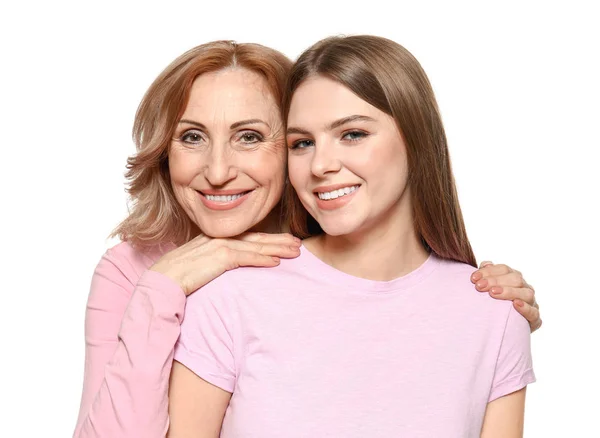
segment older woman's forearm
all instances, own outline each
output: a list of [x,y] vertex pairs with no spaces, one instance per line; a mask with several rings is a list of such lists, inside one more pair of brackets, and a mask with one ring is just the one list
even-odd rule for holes
[[130,282],[132,276],[123,274],[123,269],[105,258],[99,265],[94,275],[86,317],[86,367],[84,389],[78,423],[74,434],[74,438],[121,437],[131,437],[164,438],[168,427],[168,387],[174,348],[180,329],[180,323],[185,305],[185,297],[178,285],[159,273],[147,271],[141,276],[135,287]]

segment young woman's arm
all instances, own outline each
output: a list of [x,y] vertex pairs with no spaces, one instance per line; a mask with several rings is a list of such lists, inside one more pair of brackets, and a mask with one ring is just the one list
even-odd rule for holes
[[169,395],[169,411],[170,419],[169,438],[200,437],[218,437],[228,404],[236,386],[238,366],[241,352],[245,349],[242,343],[242,330],[240,325],[239,304],[237,300],[239,284],[230,281],[230,276],[224,275],[204,286],[202,292],[193,294],[188,298],[185,317],[182,323],[180,335],[175,348]]
[[484,417],[481,435],[482,438],[513,438],[522,437],[523,430],[525,399],[525,391],[527,386],[536,380],[533,368],[531,353],[529,324],[510,306],[501,338],[488,400],[486,412]]
[[496,399],[488,404],[485,415],[481,434],[481,438],[523,438],[524,416],[526,387],[520,390],[503,397]]
[[183,365],[178,362],[174,362],[172,370],[169,397],[170,426],[167,438],[184,438],[188,437],[199,438],[219,438],[222,422],[232,394],[205,381]]

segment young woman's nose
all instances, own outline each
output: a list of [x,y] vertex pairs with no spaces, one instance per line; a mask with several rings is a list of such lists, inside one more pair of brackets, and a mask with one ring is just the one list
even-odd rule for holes
[[325,138],[315,143],[315,148],[311,163],[311,170],[314,175],[323,178],[329,173],[333,173],[338,172],[341,168],[341,162],[337,154],[337,148],[334,142]]

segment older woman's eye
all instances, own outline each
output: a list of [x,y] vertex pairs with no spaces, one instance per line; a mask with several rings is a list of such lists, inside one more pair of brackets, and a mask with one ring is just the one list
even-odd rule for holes
[[185,132],[181,135],[180,140],[188,144],[198,144],[203,141],[203,139],[202,135],[199,131],[191,130]]
[[239,139],[244,143],[249,144],[253,144],[259,142],[263,140],[262,136],[256,132],[252,131],[246,131],[241,133],[240,132]]

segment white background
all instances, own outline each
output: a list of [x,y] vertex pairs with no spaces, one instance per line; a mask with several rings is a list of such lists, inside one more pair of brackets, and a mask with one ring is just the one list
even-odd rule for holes
[[20,2],[18,6],[2,5],[0,12],[0,127],[3,247],[0,300],[1,372],[0,436],[12,437],[66,437],[72,434],[77,414],[83,374],[84,345],[83,334],[84,312],[92,270],[106,248],[115,243],[105,238],[126,213],[123,173],[126,157],[134,151],[130,135],[135,108],[152,80],[172,59],[193,46],[219,38],[272,46],[293,58],[318,39],[334,34],[369,33],[387,37],[404,45],[421,61],[435,88],[447,130],[460,197],[470,237],[479,261],[488,258],[520,269],[537,290],[545,326],[532,337],[537,382],[527,390],[526,435],[530,437],[567,437],[600,436],[598,395],[600,391],[599,330],[595,320],[600,312],[598,233],[600,119],[599,16],[592,8],[592,2],[406,2],[373,0],[357,2],[283,1],[270,3],[198,0],[186,3],[116,2]]

